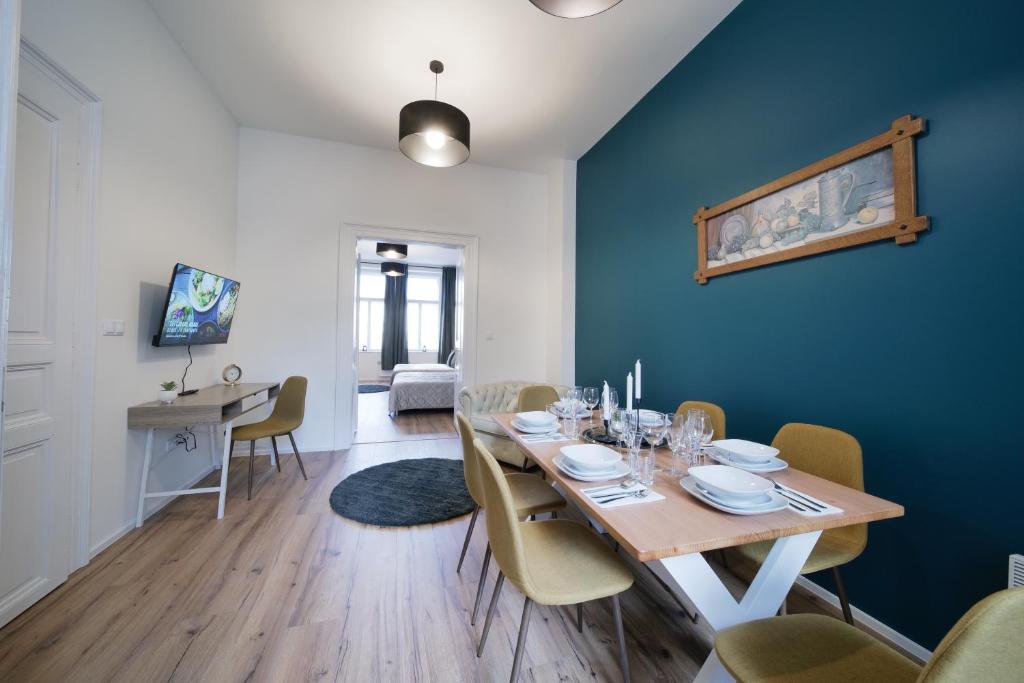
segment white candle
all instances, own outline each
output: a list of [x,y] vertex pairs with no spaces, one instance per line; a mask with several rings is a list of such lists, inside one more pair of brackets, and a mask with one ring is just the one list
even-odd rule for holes
[[627,376],[626,387],[626,410],[633,410],[633,376],[630,372]]
[[609,407],[609,387],[607,381],[603,381],[602,398],[602,420],[610,420]]
[[636,391],[636,397],[638,401],[642,398],[641,389],[641,363],[639,359],[635,363]]

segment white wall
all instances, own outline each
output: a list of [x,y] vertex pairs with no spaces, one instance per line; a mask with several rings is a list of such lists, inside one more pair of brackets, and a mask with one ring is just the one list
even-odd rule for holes
[[[237,125],[144,1],[136,0],[24,0],[22,34],[102,99],[103,117],[99,211],[97,226],[97,317],[126,320],[124,337],[99,337],[96,345],[94,429],[92,469],[91,549],[98,549],[132,525],[141,468],[143,434],[126,431],[126,407],[155,398],[160,380],[180,380],[185,361],[185,349],[153,349],[150,344],[160,304],[176,260],[228,275],[234,274],[237,176]],[[151,486],[173,489],[189,484],[209,469],[209,453],[202,441],[198,454],[173,453],[157,461]],[[198,387],[217,380],[225,358],[230,356],[230,346],[192,349],[196,360],[189,373],[189,385]],[[168,434],[160,434],[155,455],[161,455]]]
[[[240,137],[238,247],[238,271],[242,284],[231,348],[234,357],[251,378],[276,379],[298,373],[310,378],[306,422],[297,434],[300,448],[325,450],[333,445],[335,410],[336,317],[340,227],[343,223],[425,230],[478,236],[479,242],[478,330],[477,382],[512,378],[544,380],[548,375],[547,298],[562,296],[551,288],[546,250],[549,246],[546,176],[467,164],[452,169],[433,169],[414,164],[399,153],[243,128]],[[354,256],[340,264],[346,277],[353,277]]]
[[575,245],[576,223],[576,161],[556,160],[550,163],[547,176],[548,200],[548,225],[546,254],[548,289],[555,294],[547,299],[546,376],[548,381],[568,385],[574,384],[575,366]]

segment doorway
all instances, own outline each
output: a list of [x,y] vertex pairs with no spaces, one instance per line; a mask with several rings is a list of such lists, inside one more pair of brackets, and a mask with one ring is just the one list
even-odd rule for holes
[[0,469],[0,625],[5,624],[66,580],[71,571],[88,562],[88,541],[93,347],[95,306],[93,240],[100,114],[98,100],[65,71],[24,40],[19,55],[10,276],[4,383],[3,454]]

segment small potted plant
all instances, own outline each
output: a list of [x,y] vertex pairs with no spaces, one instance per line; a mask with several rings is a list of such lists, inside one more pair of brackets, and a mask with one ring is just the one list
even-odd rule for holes
[[160,383],[161,389],[159,393],[159,401],[164,404],[171,404],[177,396],[176,390],[178,386],[175,381],[168,381]]

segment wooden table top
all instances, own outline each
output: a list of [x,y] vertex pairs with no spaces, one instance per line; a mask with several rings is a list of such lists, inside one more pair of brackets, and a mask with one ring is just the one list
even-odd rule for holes
[[[274,395],[280,383],[272,383],[240,383],[233,385],[220,384],[202,388],[197,393],[185,396],[178,396],[172,404],[163,404],[158,401],[152,401],[129,407],[127,414],[129,428],[154,428],[198,424],[218,424],[229,418],[232,419],[248,411],[241,408],[241,401],[266,391]],[[233,407],[226,415],[224,409],[228,406]]]
[[789,509],[761,515],[743,516],[724,513],[706,505],[685,491],[669,472],[671,455],[667,449],[659,448],[658,463],[664,470],[657,473],[653,489],[666,500],[611,508],[601,508],[580,490],[604,485],[600,482],[581,482],[564,475],[552,462],[566,442],[544,443],[524,443],[519,432],[510,425],[514,414],[497,414],[492,417],[525,453],[544,470],[550,480],[555,481],[573,502],[595,520],[637,560],[647,561],[803,533],[898,517],[904,514],[903,506],[791,468],[769,475],[780,483],[843,509],[842,513],[818,517],[805,517]]

